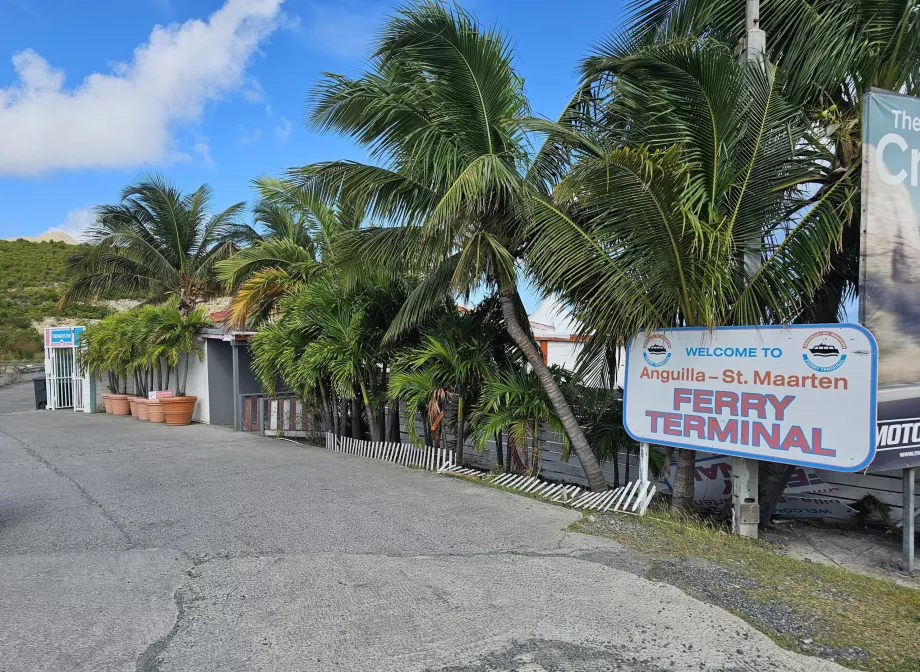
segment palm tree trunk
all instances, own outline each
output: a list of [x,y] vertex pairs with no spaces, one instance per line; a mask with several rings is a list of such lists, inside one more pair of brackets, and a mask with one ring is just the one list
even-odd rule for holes
[[672,499],[670,509],[672,513],[690,510],[694,499],[696,451],[680,448],[677,454],[677,465]]
[[496,432],[493,436],[496,448],[496,460],[498,467],[504,470],[505,468],[503,458],[502,439],[503,437],[502,432]]
[[763,527],[769,523],[776,505],[788,483],[789,479],[796,469],[796,465],[760,461],[758,467],[759,472],[758,481],[758,497],[760,512],[760,523]]
[[[187,381],[190,365],[191,355],[186,353],[185,358],[185,366],[184,370],[181,390],[179,392],[179,396],[185,396],[187,389]],[[178,371],[178,365],[177,368]]]
[[323,411],[324,432],[335,432],[333,419],[333,415],[326,390],[321,379],[319,379],[318,383]]
[[350,404],[351,408],[351,430],[352,438],[359,440],[363,438],[362,434],[360,403],[356,395],[351,400]]
[[340,398],[338,403],[339,421],[339,435],[351,437],[348,421],[348,400],[344,398]]
[[602,491],[607,489],[606,480],[596,457],[591,450],[584,433],[540,353],[528,334],[519,323],[516,308],[519,301],[516,288],[502,281],[499,294],[500,302],[507,332],[524,354],[544,388],[556,414],[564,428],[575,452],[581,463],[591,491]]
[[458,396],[457,409],[456,434],[455,441],[455,447],[457,466],[463,466],[464,449],[465,415],[464,417],[463,398]]
[[366,415],[368,423],[371,441],[376,442],[381,442],[381,434],[379,425],[375,416],[374,410],[371,404],[370,398],[364,381],[360,381],[360,388],[365,407]]

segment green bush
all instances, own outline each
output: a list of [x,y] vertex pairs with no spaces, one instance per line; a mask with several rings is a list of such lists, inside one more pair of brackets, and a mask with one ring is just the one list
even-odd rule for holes
[[98,306],[86,303],[73,303],[60,310],[55,307],[68,283],[67,260],[76,253],[85,250],[87,246],[75,246],[57,242],[34,243],[22,240],[0,241],[0,361],[40,361],[43,356],[42,335],[32,325],[32,321],[39,321],[47,317],[94,320],[103,318],[112,311],[105,306]]

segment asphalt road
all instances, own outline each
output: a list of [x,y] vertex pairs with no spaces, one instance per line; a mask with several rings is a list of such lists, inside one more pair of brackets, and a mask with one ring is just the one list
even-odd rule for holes
[[111,416],[30,410],[31,384],[0,388],[0,671],[123,670],[127,671],[346,670],[398,671],[427,670],[540,672],[554,670],[841,670],[837,665],[783,651],[735,616],[691,598],[671,586],[642,579],[630,572],[630,554],[608,540],[564,531],[578,514],[451,478],[208,426],[172,428]]

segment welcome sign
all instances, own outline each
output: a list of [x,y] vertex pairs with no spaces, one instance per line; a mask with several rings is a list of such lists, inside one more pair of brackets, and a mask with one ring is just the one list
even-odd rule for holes
[[623,420],[627,431],[637,441],[841,471],[858,471],[873,461],[876,436],[877,347],[873,336],[860,325],[792,325],[785,327],[754,327],[692,328],[638,333],[628,342]]

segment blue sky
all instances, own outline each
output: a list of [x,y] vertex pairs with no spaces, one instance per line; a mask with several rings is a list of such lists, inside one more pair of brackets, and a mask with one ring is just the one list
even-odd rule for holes
[[[360,69],[372,35],[397,3],[355,0],[0,0],[0,239],[59,229],[78,235],[95,204],[117,201],[120,188],[151,170],[161,172],[187,190],[208,182],[213,187],[215,208],[253,199],[248,183],[255,176],[321,160],[363,157],[349,139],[310,132],[304,124],[306,94],[324,71],[352,73]],[[572,0],[562,5],[541,0],[471,0],[463,4],[487,24],[500,24],[515,44],[519,67],[536,114],[556,116],[573,92],[577,61],[623,18],[622,2]]]

